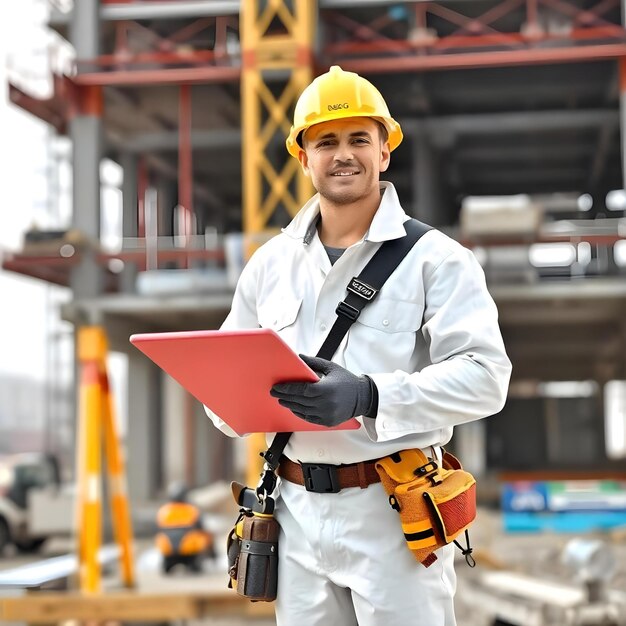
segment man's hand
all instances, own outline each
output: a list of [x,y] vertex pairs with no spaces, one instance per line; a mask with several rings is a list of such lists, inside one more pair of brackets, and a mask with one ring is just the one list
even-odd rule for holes
[[273,386],[270,392],[273,397],[277,398],[280,404],[289,409],[297,416],[309,422],[330,427],[336,426],[355,416],[363,415],[375,418],[377,410],[377,391],[374,382],[367,376],[356,376],[344,368],[330,361],[321,358],[300,355],[301,359],[321,377],[319,381],[312,383],[306,382],[280,383]]

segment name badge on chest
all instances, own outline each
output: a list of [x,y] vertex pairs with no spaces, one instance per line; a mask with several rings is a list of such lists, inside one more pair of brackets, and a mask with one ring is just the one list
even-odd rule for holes
[[378,290],[364,282],[359,280],[359,279],[355,277],[351,279],[351,280],[347,288],[347,290],[363,298],[368,301],[372,300],[376,294],[377,294]]

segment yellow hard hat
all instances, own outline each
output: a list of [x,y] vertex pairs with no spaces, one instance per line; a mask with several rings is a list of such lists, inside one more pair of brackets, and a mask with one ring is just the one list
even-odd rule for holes
[[301,94],[295,106],[294,122],[286,142],[287,151],[297,159],[302,146],[298,144],[300,133],[313,125],[332,120],[354,117],[371,117],[382,123],[387,128],[390,150],[394,150],[402,141],[403,136],[400,126],[390,115],[387,105],[380,92],[369,81],[355,73],[342,70],[340,66],[332,66],[328,72],[316,78]]

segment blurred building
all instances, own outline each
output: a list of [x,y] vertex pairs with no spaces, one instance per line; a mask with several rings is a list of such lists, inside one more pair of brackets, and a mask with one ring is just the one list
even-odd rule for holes
[[[130,457],[129,472],[131,495],[149,499],[174,477],[201,484],[231,474],[237,446],[210,426],[199,405],[127,343],[130,333],[219,327],[229,308],[234,282],[246,252],[284,225],[311,191],[285,153],[283,141],[294,100],[311,78],[335,63],[368,77],[380,88],[405,134],[388,174],[409,214],[441,228],[473,249],[485,269],[514,369],[509,403],[499,417],[459,428],[454,443],[473,470],[483,473],[515,471],[624,473],[626,446],[624,408],[605,411],[604,388],[609,381],[626,380],[626,238],[623,150],[626,111],[626,35],[620,2],[575,0],[397,2],[356,0],[226,1],[57,0],[50,3],[49,27],[72,44],[76,57],[65,69],[52,63],[52,95],[41,98],[12,81],[10,99],[70,139],[73,206],[70,221],[57,230],[34,229],[24,234],[23,248],[4,258],[3,268],[71,288],[73,299],[61,312],[72,324],[103,324],[115,351],[127,354],[128,390],[126,437]],[[122,196],[121,238],[108,241],[102,233],[101,197],[107,191]],[[122,168],[122,184],[103,183],[100,164],[106,159]],[[614,445],[607,455],[606,424]]]

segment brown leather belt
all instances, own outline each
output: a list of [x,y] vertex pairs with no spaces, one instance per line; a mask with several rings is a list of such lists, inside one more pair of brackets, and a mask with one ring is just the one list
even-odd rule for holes
[[336,493],[342,489],[355,487],[366,488],[371,484],[380,482],[380,478],[375,468],[375,460],[343,465],[336,465],[309,463],[297,463],[283,456],[278,467],[278,475],[290,482],[304,486],[309,491],[320,493]]

